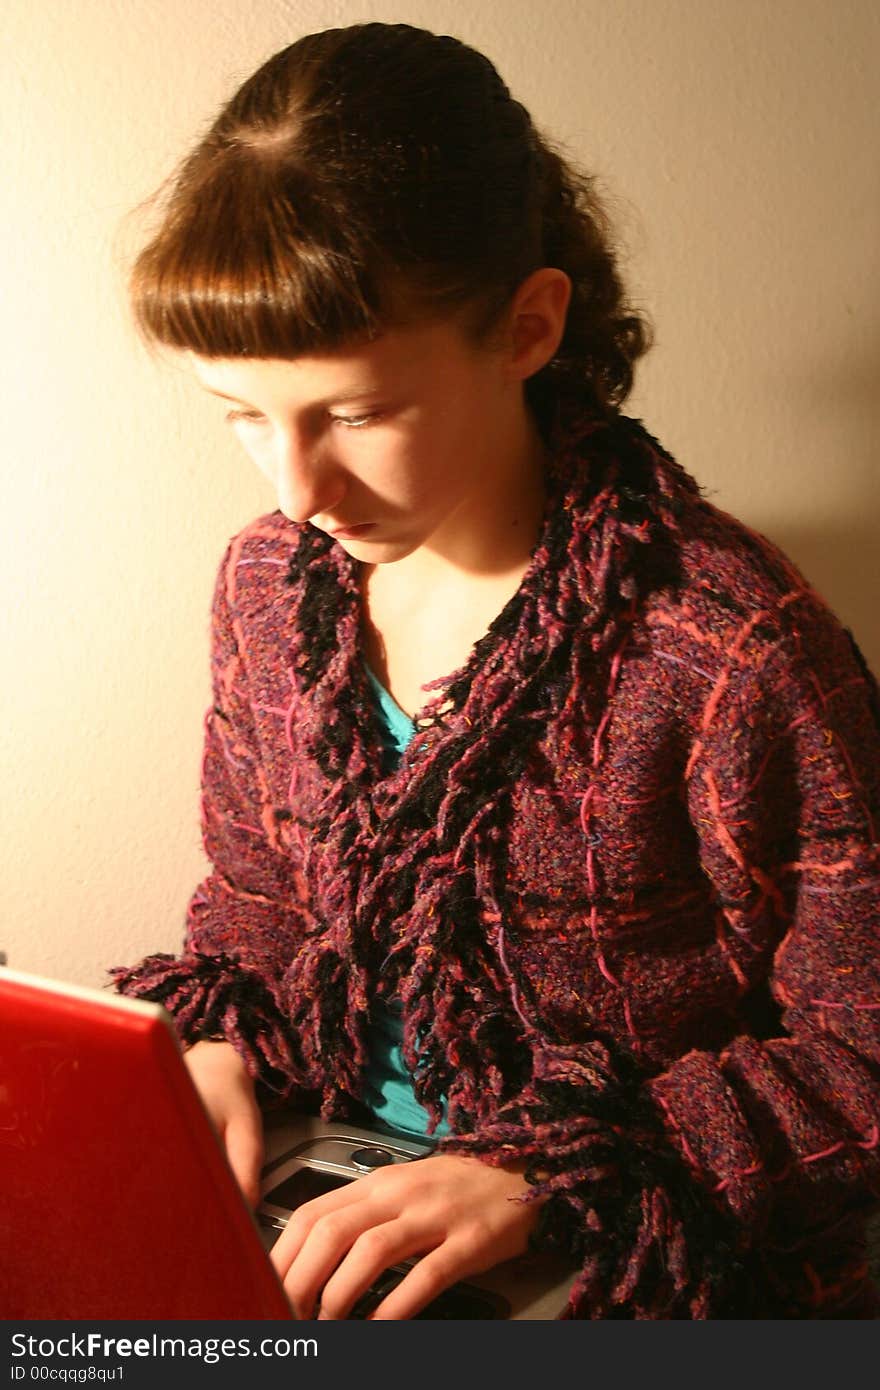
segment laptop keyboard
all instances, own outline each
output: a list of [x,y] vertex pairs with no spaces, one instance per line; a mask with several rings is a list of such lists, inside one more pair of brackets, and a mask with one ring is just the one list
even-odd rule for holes
[[[473,1319],[503,1319],[509,1316],[509,1310],[501,1298],[485,1290],[459,1283],[444,1291],[420,1312],[414,1315],[414,1319],[468,1320]],[[365,1320],[379,1304],[401,1281],[408,1270],[393,1268],[384,1273],[356,1303],[348,1317]]]
[[[458,1283],[440,1294],[419,1313],[415,1315],[415,1319],[507,1319],[510,1315],[510,1307],[503,1298],[493,1292],[464,1283]],[[408,1266],[397,1266],[385,1271],[357,1301],[349,1315],[351,1319],[365,1320],[408,1272]],[[278,1238],[279,1230],[277,1225],[258,1218],[258,1229],[267,1254]]]

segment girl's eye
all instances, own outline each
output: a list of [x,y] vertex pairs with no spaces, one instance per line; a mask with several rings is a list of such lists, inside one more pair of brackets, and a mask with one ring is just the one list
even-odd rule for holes
[[354,417],[330,416],[334,423],[342,425],[349,428],[362,428],[371,424],[380,418],[380,412],[372,413]]

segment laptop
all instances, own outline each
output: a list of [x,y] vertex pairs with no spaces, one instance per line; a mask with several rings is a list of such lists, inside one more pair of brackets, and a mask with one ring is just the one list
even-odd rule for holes
[[[291,1319],[291,1309],[267,1254],[294,1206],[342,1182],[358,1180],[381,1164],[415,1161],[432,1151],[429,1141],[281,1112],[266,1115],[266,1153],[260,1209],[253,1214],[243,1197],[183,1060],[170,1015],[159,1005],[0,967],[0,1317],[7,1319]],[[562,1309],[574,1274],[557,1261],[533,1257],[511,1262],[448,1290],[418,1316],[429,1318],[556,1318]],[[407,1269],[404,1265],[386,1272],[351,1314],[364,1318]]]

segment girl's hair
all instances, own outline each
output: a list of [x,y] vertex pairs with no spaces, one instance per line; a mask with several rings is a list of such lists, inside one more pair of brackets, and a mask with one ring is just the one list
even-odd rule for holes
[[308,35],[275,55],[244,83],[170,181],[159,230],[137,258],[130,280],[136,324],[148,340],[204,356],[294,358],[377,336],[384,330],[459,312],[472,342],[484,342],[525,277],[543,265],[567,272],[574,286],[564,336],[554,360],[525,384],[539,419],[559,396],[570,395],[605,416],[613,413],[631,390],[634,362],[648,348],[647,324],[625,304],[606,219],[589,176],[577,170],[535,128],[487,58],[459,41],[402,24],[370,23]]

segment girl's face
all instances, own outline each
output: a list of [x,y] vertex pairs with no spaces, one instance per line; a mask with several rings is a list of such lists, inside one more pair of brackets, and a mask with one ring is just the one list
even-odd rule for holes
[[281,511],[294,522],[309,522],[327,533],[363,527],[357,535],[336,537],[353,557],[372,563],[395,561],[424,548],[453,556],[464,532],[475,533],[502,508],[524,460],[522,382],[507,369],[505,353],[472,346],[455,320],[390,331],[370,344],[292,360],[192,358],[197,377],[207,390],[229,401],[226,417],[250,457],[275,486]]

